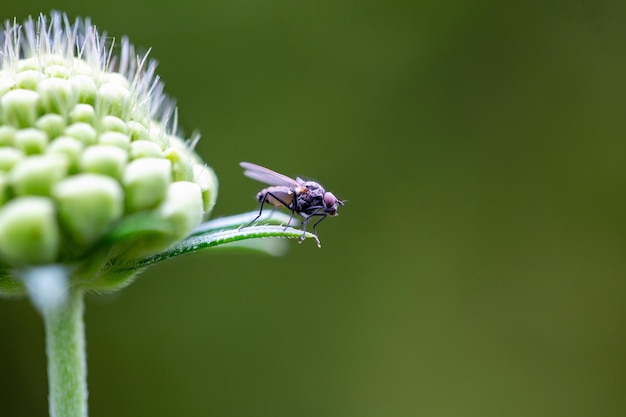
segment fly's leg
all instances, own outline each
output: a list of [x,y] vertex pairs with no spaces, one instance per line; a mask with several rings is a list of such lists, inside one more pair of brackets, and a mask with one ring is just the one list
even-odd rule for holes
[[306,230],[308,223],[312,217],[316,215],[319,216],[323,216],[322,219],[318,220],[314,225],[314,232],[313,234],[318,248],[321,248],[321,244],[318,236],[316,231],[316,227],[321,221],[327,217],[327,214],[323,213],[319,214],[315,213],[305,219],[303,222],[302,234],[299,240],[299,243],[302,243],[306,238]]
[[321,218],[315,223],[314,224],[313,229],[314,227],[314,234],[317,238],[317,233],[316,228],[319,223],[320,223],[328,217],[328,214],[324,213],[323,213]]
[[[288,228],[293,218],[294,218],[296,205],[295,200],[294,201],[292,204],[291,211],[291,215],[284,229],[285,230]],[[288,206],[283,203],[287,208]],[[279,200],[281,203],[283,202]]]
[[[268,192],[265,196],[264,201],[268,194],[269,195],[270,195],[284,206],[285,207],[290,209],[289,204],[286,203],[281,199],[272,193]],[[295,201],[292,204],[291,211],[291,215],[284,229],[285,230],[288,228],[290,223],[294,216],[296,206]]]
[[245,228],[251,225],[258,219],[259,219],[262,214],[265,201],[266,201],[268,193],[265,193],[261,201],[259,214],[250,222],[248,224],[242,225],[237,229],[239,230]]
[[[263,196],[259,213],[252,221],[245,225],[240,226],[239,229],[241,229],[249,226],[252,224],[261,217],[263,210],[264,205],[269,195],[275,199],[287,208],[290,208],[289,205],[272,193],[268,192],[263,195]],[[295,203],[294,206],[290,209],[292,209],[292,215],[290,219],[293,218],[293,214],[295,213]]]
[[308,223],[310,219],[310,217],[307,217],[302,223],[302,236],[300,237],[298,242],[301,243],[305,240],[306,236],[307,228]]
[[[306,238],[306,229],[309,222],[312,217],[317,216],[325,216],[321,219],[323,220],[327,215],[325,212],[319,213],[319,211],[324,209],[321,207],[317,207],[309,216],[304,219],[302,229],[303,233],[300,239],[299,238],[299,243],[302,243]],[[320,245],[319,240],[316,232],[316,228],[317,224],[322,220],[318,220],[314,225],[314,234],[318,244],[319,247]]]

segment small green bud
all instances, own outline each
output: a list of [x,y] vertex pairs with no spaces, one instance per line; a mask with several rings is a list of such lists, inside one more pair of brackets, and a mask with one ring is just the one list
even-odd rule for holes
[[216,202],[218,190],[218,180],[213,169],[206,165],[195,164],[193,167],[194,171],[194,181],[200,186],[202,193],[204,205],[204,212],[207,214],[211,212]]
[[46,154],[56,154],[63,155],[67,158],[68,164],[68,172],[77,172],[79,165],[79,160],[84,146],[82,142],[72,137],[66,136],[60,136],[49,144],[46,150]]
[[16,131],[15,136],[15,146],[27,154],[39,154],[43,153],[48,142],[48,135],[42,130],[34,128],[27,128]]
[[50,154],[45,155],[36,155],[25,158],[18,162],[12,170],[10,176],[13,189],[18,196],[27,195],[34,195],[49,196],[51,187],[67,175],[67,170],[68,162],[66,158],[60,155]]
[[22,89],[17,89],[8,92],[1,97],[0,102],[0,107],[2,110],[2,120],[9,125],[19,128],[25,128],[33,125],[38,117],[38,108],[39,94],[34,91]]
[[100,74],[100,80],[102,84],[106,83],[119,86],[126,90],[130,90],[130,84],[126,76],[118,72],[105,72]]
[[123,118],[129,111],[130,107],[130,92],[127,88],[116,83],[105,83],[100,86],[98,90],[97,97],[96,108],[100,110],[100,114],[108,114]]
[[203,217],[203,201],[201,191],[198,185],[192,182],[180,181],[171,184],[168,189],[166,198],[159,208],[159,211],[162,217],[172,222],[174,226],[175,234],[174,239],[179,240],[189,235],[193,229],[199,225]]
[[81,122],[91,125],[95,122],[95,111],[92,105],[86,104],[78,104],[69,112],[69,119],[72,123]]
[[19,150],[14,148],[2,147],[0,150],[0,170],[5,172],[11,170],[15,164],[24,158],[24,153]]
[[58,207],[60,219],[64,227],[70,234],[72,240],[81,244],[90,244],[101,238],[123,214],[124,197],[122,189],[118,182],[106,176],[93,174],[79,174],[59,182],[53,189],[53,195]]
[[162,202],[167,192],[168,187],[171,182],[171,164],[169,160],[156,158],[143,158],[134,160],[127,165],[124,173],[123,180],[124,187],[126,194],[126,207],[129,212],[133,212],[152,209]]
[[39,59],[35,57],[30,57],[32,58],[26,58],[19,61],[18,64],[17,71],[18,73],[23,72],[29,70],[35,70],[39,71],[40,68]]
[[99,137],[98,142],[103,145],[109,145],[116,146],[124,150],[128,150],[130,146],[130,138],[126,135],[122,133],[118,132],[103,132]]
[[[44,73],[49,77],[63,79],[68,79],[70,75],[70,70],[64,65],[53,65],[46,66]],[[58,64],[63,64],[60,60]]]
[[70,108],[73,107],[73,100],[72,87],[69,81],[61,78],[47,78],[40,81],[37,86],[37,90],[40,95],[41,103],[45,111],[52,113],[61,114],[65,115]]
[[0,126],[0,146],[14,146],[14,141],[15,133],[16,129],[12,126],[4,125],[5,126]]
[[169,148],[178,150],[182,152],[189,152],[189,149],[185,141],[182,139],[172,135],[169,135],[168,138]]
[[50,140],[62,135],[66,126],[65,118],[58,114],[46,114],[38,119],[35,124],[37,128],[45,132]]
[[122,120],[118,117],[112,116],[103,116],[101,124],[101,130],[104,131],[115,132],[119,132],[123,134],[127,134],[127,124]]
[[94,79],[95,74],[94,73],[94,67],[87,62],[81,59],[73,59],[74,73],[76,75],[85,75],[93,79]]
[[81,141],[86,145],[91,145],[96,143],[97,139],[97,133],[94,127],[86,123],[82,122],[78,122],[68,126],[65,130],[65,135],[72,137]]
[[172,164],[172,173],[174,181],[189,181],[193,180],[193,168],[191,162],[186,154],[176,149],[171,148],[166,150],[163,154],[166,158],[170,160]]
[[154,157],[156,158],[161,157],[163,153],[161,147],[157,144],[153,142],[145,140],[137,140],[130,143],[130,159],[136,159],[150,157]]
[[164,150],[167,146],[167,135],[165,135],[160,126],[154,123],[151,123],[148,129],[148,135],[151,141],[152,141],[159,145]]
[[128,158],[128,153],[124,150],[116,146],[108,145],[93,145],[85,150],[82,155],[80,161],[80,169],[84,172],[106,175],[121,181]]
[[16,82],[16,86],[19,88],[29,90],[36,90],[38,84],[41,79],[43,79],[43,75],[40,71],[36,70],[26,70],[19,73],[15,75]]
[[70,85],[71,85],[74,92],[75,98],[79,104],[80,103],[94,105],[97,92],[97,87],[95,82],[93,78],[89,76],[81,74],[73,76],[69,78]]
[[143,124],[133,120],[132,120],[127,123],[127,130],[133,142],[140,140],[147,139],[149,138],[148,134],[148,130]]
[[37,264],[53,262],[58,254],[60,238],[54,206],[49,198],[28,196],[11,200],[0,209],[0,254],[5,259],[15,264]]

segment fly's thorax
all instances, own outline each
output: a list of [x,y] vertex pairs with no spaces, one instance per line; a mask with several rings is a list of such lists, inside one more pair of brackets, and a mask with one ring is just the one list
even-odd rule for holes
[[304,181],[300,179],[300,184],[302,184],[302,188],[306,189],[311,193],[315,195],[319,195],[323,196],[325,192],[325,189],[318,183],[314,181]]
[[323,203],[323,198],[324,192],[322,187],[318,187],[310,189],[308,188],[303,192],[297,195],[297,211],[303,214],[312,214],[318,212],[324,208]]

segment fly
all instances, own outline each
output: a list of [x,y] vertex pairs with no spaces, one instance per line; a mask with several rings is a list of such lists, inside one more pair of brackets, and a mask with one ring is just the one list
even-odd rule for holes
[[255,222],[262,214],[265,202],[276,207],[284,207],[292,211],[288,224],[296,213],[304,218],[302,225],[303,234],[299,241],[304,241],[307,225],[312,217],[321,217],[313,224],[314,234],[317,240],[317,227],[327,216],[336,216],[338,207],[345,204],[333,194],[325,190],[319,183],[312,181],[306,181],[298,177],[294,179],[261,166],[247,162],[241,162],[240,166],[244,169],[244,175],[250,178],[271,185],[259,192],[255,198],[261,205],[259,213],[256,218],[243,227],[246,227]]

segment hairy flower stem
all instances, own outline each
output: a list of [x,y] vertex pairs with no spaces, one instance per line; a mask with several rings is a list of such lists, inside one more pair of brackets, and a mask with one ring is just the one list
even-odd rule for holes
[[49,391],[49,409],[51,417],[84,417],[88,416],[87,407],[87,394],[85,340],[83,318],[84,302],[82,290],[71,289],[65,302],[57,308],[43,311],[45,326],[48,367]]

